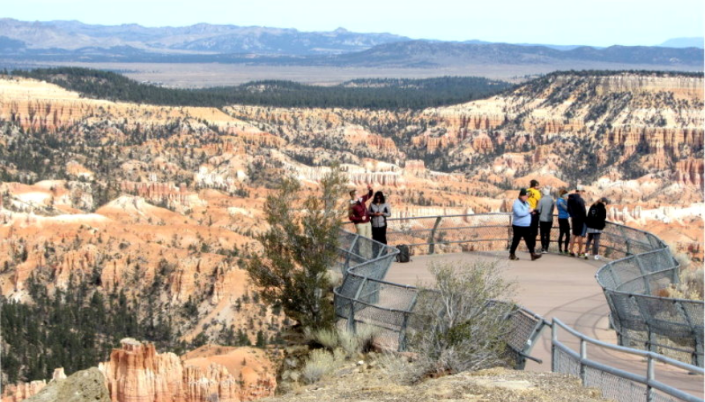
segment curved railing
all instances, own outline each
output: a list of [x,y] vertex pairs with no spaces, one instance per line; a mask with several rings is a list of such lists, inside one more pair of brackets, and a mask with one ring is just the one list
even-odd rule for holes
[[[603,232],[601,242],[601,255],[611,260],[597,272],[596,279],[603,289],[611,312],[611,320],[621,345],[646,349],[703,367],[703,302],[660,297],[657,292],[678,281],[679,266],[664,243],[653,234],[626,226],[608,222]],[[398,345],[403,346],[403,328],[414,307],[416,288],[382,281],[396,253],[395,249],[366,240],[357,240],[356,250],[375,250],[376,254],[363,255],[359,252],[343,251],[348,261],[340,267],[343,273],[350,272],[355,275],[346,278],[336,296],[340,300],[335,304],[339,317],[350,317],[363,311],[379,318],[372,321],[393,322],[389,330],[400,336]],[[388,219],[388,239],[390,244],[408,244],[418,254],[445,252],[506,250],[511,239],[511,215],[506,213],[487,214],[437,216]],[[340,250],[346,250],[357,236],[348,232]],[[342,311],[356,305],[353,311]],[[557,233],[557,221],[553,230]],[[343,304],[345,298],[352,300]]]
[[[679,266],[664,243],[652,234],[622,225],[608,222],[603,232],[600,248],[601,255],[611,261],[601,267],[596,276],[598,282],[603,288],[611,313],[611,321],[617,331],[620,343],[635,347],[644,347],[668,354],[681,353],[680,360],[693,361],[702,368],[703,302],[660,297],[653,294],[678,280]],[[388,348],[403,350],[406,342],[406,331],[413,313],[418,293],[416,288],[388,282],[382,280],[399,250],[344,231],[341,235],[339,268],[343,274],[343,284],[335,290],[336,315],[353,330],[359,324],[376,326]],[[387,237],[390,244],[407,244],[418,254],[444,253],[466,251],[493,251],[507,249],[511,240],[511,215],[504,213],[460,215],[388,219]],[[649,374],[643,379],[618,369],[577,359],[579,363],[596,370],[593,380],[606,392],[616,392],[620,400],[652,400],[649,390],[653,383]],[[528,311],[519,309],[509,318],[512,329],[508,343],[517,356],[517,367],[521,367],[542,327],[549,324],[542,318]],[[672,394],[677,400],[700,400],[680,395]],[[676,400],[658,395],[655,400]],[[642,384],[645,392],[635,391],[639,386],[634,384]],[[554,221],[554,233],[559,230]],[[555,233],[551,238],[554,243],[557,237]]]
[[659,292],[678,282],[680,267],[667,246],[657,237],[649,233],[620,225],[610,224],[605,231],[607,235],[623,240],[624,244],[614,244],[614,256],[618,258],[601,267],[596,274],[596,279],[602,288],[611,311],[611,323],[617,333],[620,345],[656,352],[703,368],[703,321],[704,305],[703,301],[678,299],[659,296]]
[[[397,284],[383,280],[390,265],[398,253],[397,249],[348,232],[343,231],[340,236],[340,256],[338,268],[343,275],[342,285],[334,290],[336,315],[351,329],[361,324],[374,326],[378,332],[377,338],[387,349],[405,350],[407,330],[412,325],[409,320],[414,310],[419,292],[416,287]],[[529,356],[530,351],[546,322],[543,318],[524,308],[517,306],[508,317],[509,329],[506,341],[517,368],[522,368],[527,358],[537,360]],[[400,235],[412,246],[419,244],[409,242],[414,233],[425,233],[429,230],[422,227],[410,227],[410,219],[389,219],[387,224],[399,230],[392,229],[388,231],[389,238],[394,240],[394,244],[400,244]],[[487,230],[501,227],[500,234],[488,233],[481,239],[477,236],[472,236],[475,242],[506,242],[507,216],[500,214],[487,214],[486,218],[492,220],[500,219],[501,224],[480,226]],[[455,223],[453,218],[478,219],[481,215],[446,217],[448,222]],[[434,217],[428,222],[435,223],[434,229],[439,230],[438,220]],[[458,234],[461,228],[455,226],[452,230]],[[444,242],[455,242],[448,237]],[[441,232],[433,232],[435,236]],[[468,229],[466,224],[462,229]],[[427,218],[414,218],[424,220]]]
[[[667,371],[677,371],[683,374],[687,373],[702,376],[704,373],[703,369],[654,353],[610,344],[588,337],[564,324],[558,319],[554,317],[552,325],[552,371],[572,375],[581,379],[583,386],[591,388],[598,388],[602,390],[602,397],[610,400],[623,401],[675,401],[702,402],[703,400],[697,396],[661,382],[656,377],[656,362],[660,363],[659,375]],[[591,358],[591,354],[596,351],[609,351],[636,357],[642,372],[646,375],[640,375],[639,370],[631,371],[624,371],[602,363],[597,359]],[[579,342],[578,351],[574,351],[559,339],[559,329],[570,337],[577,338]],[[588,354],[588,344],[592,348]]]

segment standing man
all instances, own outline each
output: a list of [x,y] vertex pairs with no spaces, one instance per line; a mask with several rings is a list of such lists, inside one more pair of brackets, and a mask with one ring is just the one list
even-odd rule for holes
[[370,221],[370,217],[366,203],[373,195],[373,190],[370,184],[367,184],[368,191],[366,195],[358,198],[357,190],[350,190],[350,195],[349,220],[355,224],[356,232],[358,235],[370,238],[372,237],[372,233]]
[[525,189],[520,189],[518,200],[515,200],[512,208],[513,214],[512,224],[513,236],[510,252],[510,260],[519,260],[515,253],[521,239],[523,238],[531,256],[532,261],[541,257],[543,255],[534,253],[535,236],[532,241],[530,234],[531,229],[530,227],[532,214],[533,210],[529,206],[527,201],[528,195],[528,191]]
[[538,204],[538,211],[540,228],[541,252],[543,254],[547,253],[550,243],[550,234],[553,222],[554,202],[553,198],[551,196],[549,188],[543,188],[543,195]]
[[[578,185],[574,193],[569,195],[567,203],[568,207],[568,212],[571,218],[571,224],[573,236],[570,242],[570,255],[574,257],[579,256],[582,252],[583,244],[586,234],[587,228],[585,224],[586,216],[586,212],[585,203],[581,195],[584,191],[584,186]],[[578,253],[574,253],[574,246],[577,238],[578,246]]]

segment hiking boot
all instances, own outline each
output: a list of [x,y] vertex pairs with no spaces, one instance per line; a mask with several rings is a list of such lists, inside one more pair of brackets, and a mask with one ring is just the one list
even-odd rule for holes
[[519,258],[514,254],[510,254],[510,255],[509,259],[512,260],[519,260]]
[[531,260],[533,261],[538,259],[542,257],[542,254],[531,254]]

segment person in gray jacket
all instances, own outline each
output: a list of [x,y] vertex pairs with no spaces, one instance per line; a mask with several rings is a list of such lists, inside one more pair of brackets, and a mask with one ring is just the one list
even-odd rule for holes
[[387,223],[386,219],[391,216],[391,209],[386,202],[384,194],[380,191],[377,191],[374,196],[368,210],[370,217],[371,215],[372,231],[372,239],[381,243],[387,244],[386,233],[387,227]]
[[540,228],[541,252],[544,254],[548,252],[550,241],[550,234],[553,223],[554,201],[550,193],[550,189],[545,187],[542,191],[542,196],[538,204],[539,222]]

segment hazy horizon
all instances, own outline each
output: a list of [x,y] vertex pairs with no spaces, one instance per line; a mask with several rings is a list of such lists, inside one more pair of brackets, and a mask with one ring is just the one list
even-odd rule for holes
[[292,29],[304,32],[328,32],[340,28],[359,33],[387,33],[417,39],[452,41],[476,40],[494,42],[564,45],[581,45],[603,47],[615,45],[634,46],[654,46],[675,38],[701,38],[705,29],[705,4],[699,0],[673,0],[664,9],[663,2],[623,0],[595,0],[567,4],[554,0],[539,0],[529,3],[516,0],[507,0],[491,4],[463,4],[448,0],[436,0],[431,8],[427,2],[394,0],[380,1],[360,0],[353,6],[333,4],[319,0],[305,0],[295,3],[280,1],[244,2],[236,1],[224,4],[217,0],[202,0],[197,3],[180,0],[103,0],[99,1],[77,0],[26,0],[5,8],[2,17],[26,21],[77,21],[92,25],[110,25],[136,24],[146,27],[177,27],[194,25],[199,23]]

